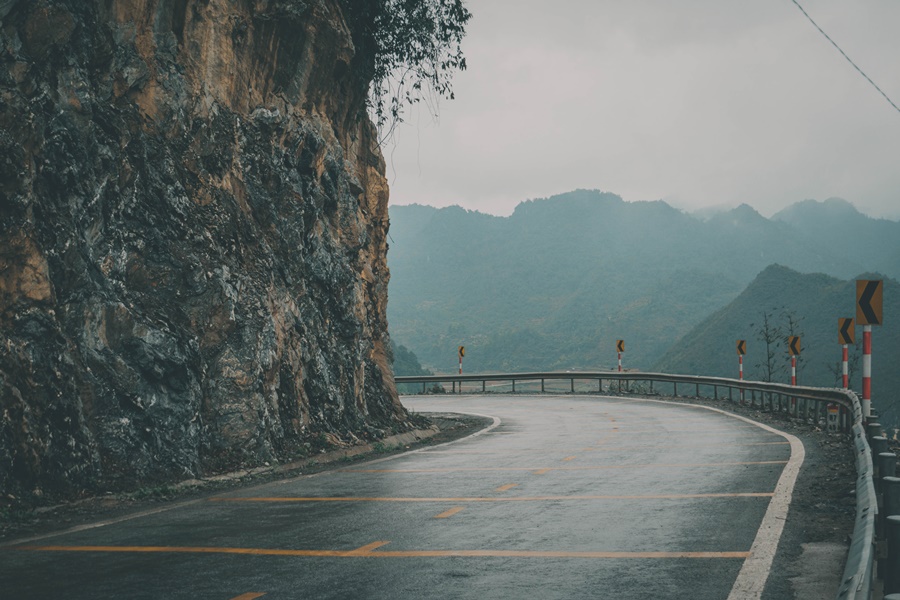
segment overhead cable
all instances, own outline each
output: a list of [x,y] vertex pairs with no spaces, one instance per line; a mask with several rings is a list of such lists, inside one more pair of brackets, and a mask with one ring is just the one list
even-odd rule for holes
[[894,109],[900,112],[900,107],[891,100],[883,90],[858,66],[853,62],[850,58],[824,30],[814,21],[797,0],[791,0],[799,9],[803,14],[816,28],[872,86],[889,102]]

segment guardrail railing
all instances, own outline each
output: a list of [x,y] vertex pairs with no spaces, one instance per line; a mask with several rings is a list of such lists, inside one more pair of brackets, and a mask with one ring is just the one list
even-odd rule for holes
[[[422,384],[424,394],[428,385],[451,384],[453,393],[479,393],[477,387],[463,392],[463,383],[481,383],[481,393],[486,393],[490,383],[510,382],[514,393],[516,382],[541,382],[541,392],[546,393],[546,381],[569,381],[570,392],[574,392],[576,381],[597,381],[597,393],[663,394],[658,385],[672,385],[672,396],[679,396],[679,386],[693,387],[694,397],[700,397],[701,386],[712,390],[711,398],[720,398],[719,390],[727,390],[727,399],[775,412],[783,412],[819,423],[828,423],[830,405],[840,406],[837,427],[852,435],[856,449],[856,521],[841,586],[837,598],[841,600],[872,598],[875,555],[875,520],[878,509],[873,477],[873,459],[866,433],[866,424],[858,397],[850,390],[799,386],[724,378],[637,372],[597,371],[593,372],[547,372],[412,376],[399,376],[395,378],[397,384]],[[633,388],[634,383],[646,383],[649,389]],[[616,382],[618,389],[611,389],[612,382]],[[602,388],[607,381],[607,391]]]

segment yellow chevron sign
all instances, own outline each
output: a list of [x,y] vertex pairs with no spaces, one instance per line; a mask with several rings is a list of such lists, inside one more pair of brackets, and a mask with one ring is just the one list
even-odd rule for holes
[[458,349],[458,356],[461,358],[465,356],[465,347],[463,346],[459,346]]
[[746,353],[746,341],[744,340],[737,340],[736,345],[736,350],[738,355],[745,355]]
[[625,352],[625,344],[624,340],[617,340],[616,344],[617,352]]
[[854,319],[850,318],[839,318],[838,329],[839,343],[843,345],[855,344],[855,334]]
[[802,348],[801,345],[801,338],[798,336],[789,336],[788,340],[789,352],[791,356],[800,356]]
[[857,298],[856,323],[863,325],[882,325],[883,291],[883,280],[857,280]]

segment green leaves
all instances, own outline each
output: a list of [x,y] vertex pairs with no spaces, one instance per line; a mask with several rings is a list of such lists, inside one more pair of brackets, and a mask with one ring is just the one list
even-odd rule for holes
[[465,70],[466,62],[461,50],[461,41],[465,34],[465,26],[472,16],[461,0],[344,0],[348,5],[350,17],[363,26],[356,29],[361,47],[370,53],[372,64],[369,104],[380,128],[390,120],[392,125],[400,121],[403,107],[428,100],[434,103],[441,98],[453,99],[452,78],[455,71]]

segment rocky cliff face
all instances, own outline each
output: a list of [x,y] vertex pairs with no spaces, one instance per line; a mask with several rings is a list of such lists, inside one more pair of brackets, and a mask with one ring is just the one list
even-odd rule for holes
[[389,367],[385,311],[388,272],[386,265],[387,189],[382,159],[365,108],[365,64],[337,0],[0,0],[0,491],[8,493],[63,493],[190,477],[236,466],[297,456],[316,444],[371,439],[408,426]]

